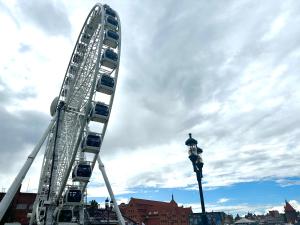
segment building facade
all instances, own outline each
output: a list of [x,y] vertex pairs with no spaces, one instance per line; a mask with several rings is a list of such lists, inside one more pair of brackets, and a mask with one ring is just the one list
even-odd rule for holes
[[143,225],[141,224],[148,225],[188,225],[188,220],[189,216],[192,212],[191,207],[185,209],[183,206],[179,207],[172,195],[172,200],[169,202],[163,202],[143,199],[131,198],[128,204],[121,203],[120,208],[122,214],[135,221],[136,221],[138,225]]
[[237,225],[258,225],[258,222],[256,221],[245,218],[242,218],[236,221],[235,222],[234,224]]
[[267,214],[262,216],[258,216],[257,222],[258,220],[259,224],[260,225],[284,225],[286,222],[285,214],[278,213],[280,212],[276,210],[272,210],[267,213]]
[[[207,218],[208,224],[209,225],[221,225],[225,224],[225,222],[226,214],[223,212],[206,212],[205,214]],[[189,215],[189,225],[199,225],[203,224],[202,219],[203,221],[203,213],[193,213]]]
[[[112,209],[113,210],[108,210],[104,208],[95,208],[87,206],[86,208],[89,215],[89,225],[108,225],[106,224],[115,225],[119,225],[118,220],[116,212]],[[129,218],[128,218],[125,216],[123,216],[123,217],[125,221],[125,225],[137,225],[137,223]]]
[[[22,225],[26,225],[29,224],[29,219],[26,215],[32,211],[33,204],[35,200],[36,194],[34,193],[22,193],[21,194],[20,189],[16,194],[12,202],[0,223],[0,225],[4,225],[4,223],[7,223],[18,222]],[[5,194],[6,193],[0,192],[0,200],[2,200]]]

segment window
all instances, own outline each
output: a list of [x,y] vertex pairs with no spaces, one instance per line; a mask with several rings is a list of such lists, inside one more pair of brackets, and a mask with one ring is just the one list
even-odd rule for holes
[[20,203],[16,205],[16,209],[26,209],[27,208],[27,204],[21,203]]

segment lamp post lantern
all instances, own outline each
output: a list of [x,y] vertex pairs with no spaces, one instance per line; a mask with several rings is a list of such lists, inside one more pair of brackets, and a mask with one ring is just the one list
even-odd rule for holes
[[109,201],[108,197],[105,201],[105,209],[107,212],[107,225],[109,224],[109,216],[111,215],[109,215],[113,208],[113,201],[111,201],[113,200]]
[[191,160],[193,167],[194,172],[196,173],[199,189],[200,198],[202,213],[202,217],[203,225],[207,225],[208,223],[205,210],[204,198],[203,194],[202,185],[202,176],[203,178],[202,169],[204,164],[202,159],[201,154],[204,151],[196,145],[199,143],[193,138],[191,133],[189,133],[189,137],[184,144],[188,146],[188,152],[190,161]]

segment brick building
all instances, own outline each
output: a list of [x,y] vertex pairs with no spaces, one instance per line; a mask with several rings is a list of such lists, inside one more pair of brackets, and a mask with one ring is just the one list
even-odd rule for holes
[[185,209],[183,206],[179,207],[175,201],[172,194],[172,200],[169,202],[164,202],[148,200],[143,199],[131,198],[128,204],[121,203],[120,208],[122,214],[135,221],[140,225],[144,224],[147,225],[188,225],[189,216],[192,212],[191,207]]
[[[29,220],[27,217],[27,213],[31,212],[32,210],[33,204],[35,200],[36,194],[37,193],[21,193],[19,188],[19,190],[16,194],[12,202],[0,223],[0,225],[2,225],[7,222],[18,222],[22,225],[26,225],[29,224]],[[2,200],[5,194],[6,193],[0,192],[0,200]]]

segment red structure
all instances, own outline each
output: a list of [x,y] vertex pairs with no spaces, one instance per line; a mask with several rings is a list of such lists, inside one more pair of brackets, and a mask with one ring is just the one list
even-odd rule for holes
[[172,194],[172,200],[169,202],[164,202],[148,200],[143,199],[131,198],[128,204],[121,203],[120,208],[122,214],[135,221],[140,225],[144,224],[147,225],[188,225],[189,216],[192,212],[191,207],[185,209],[183,206],[179,207],[175,201]]
[[[19,188],[19,190],[16,194],[11,204],[0,223],[0,225],[2,225],[7,222],[18,222],[22,225],[25,225],[29,224],[29,218],[27,218],[27,214],[32,211],[33,204],[35,200],[36,196],[36,193],[21,193]],[[2,200],[5,194],[6,193],[0,192],[0,200]]]
[[297,213],[295,209],[293,208],[289,202],[285,201],[286,205],[284,206],[284,210],[287,222],[288,223],[290,223],[295,224],[295,223],[297,219]]

